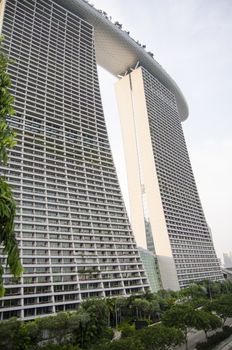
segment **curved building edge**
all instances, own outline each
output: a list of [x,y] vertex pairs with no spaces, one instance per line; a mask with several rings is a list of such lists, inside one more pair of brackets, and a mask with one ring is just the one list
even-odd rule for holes
[[56,2],[77,14],[83,19],[92,25],[95,31],[95,40],[97,63],[103,68],[115,76],[124,75],[136,66],[138,63],[145,68],[175,95],[176,100],[181,122],[187,119],[189,113],[187,103],[183,94],[177,84],[155,59],[141,46],[129,36],[129,34],[113,23],[112,23],[110,19],[102,14],[102,11],[98,10],[84,0],[56,0]]

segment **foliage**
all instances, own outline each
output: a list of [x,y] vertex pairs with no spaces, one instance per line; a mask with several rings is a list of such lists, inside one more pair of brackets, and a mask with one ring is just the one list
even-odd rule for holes
[[11,82],[9,74],[7,73],[7,69],[10,62],[8,58],[4,52],[2,46],[3,36],[0,39],[0,165],[7,165],[8,155],[8,150],[14,147],[16,143],[14,139],[15,138],[15,134],[8,124],[7,119],[15,114],[15,111],[13,107],[14,98],[10,92]]
[[208,336],[206,332],[217,329],[218,328],[222,326],[221,321],[218,316],[215,315],[209,312],[207,312],[203,310],[196,310],[196,323],[195,328],[199,330],[204,330],[207,339]]
[[206,308],[207,309],[213,311],[214,311],[223,319],[223,323],[225,323],[225,322],[228,317],[232,317],[232,295],[230,294],[227,295],[223,295],[219,297],[214,299],[211,303],[210,302]]
[[[33,321],[25,322],[18,321],[14,318],[7,321],[0,322],[0,349],[29,350],[74,350],[78,349],[82,350],[86,349],[91,350],[119,350],[123,349],[158,350],[166,350],[181,344],[185,339],[187,347],[187,337],[188,331],[192,328],[199,330],[204,330],[207,336],[208,331],[220,327],[221,323],[219,317],[211,313],[210,309],[220,311],[231,308],[232,300],[232,294],[227,294],[215,299],[204,309],[196,309],[184,299],[182,305],[179,295],[174,305],[169,304],[168,308],[164,313],[160,307],[162,302],[175,296],[169,291],[162,293],[165,299],[162,299],[161,295],[153,294],[114,299],[90,299],[82,303],[77,312],[67,313],[62,312],[55,315],[37,319]],[[138,331],[136,331],[133,322],[138,312],[138,317],[154,318],[157,312],[163,312],[162,319],[162,323],[156,324]],[[128,322],[124,321],[118,327],[122,332],[121,339],[112,341],[113,335],[113,329],[108,327],[108,321],[109,311],[112,317],[118,317],[118,321],[129,314]],[[191,296],[190,303],[196,298]]]
[[225,279],[221,284],[221,293],[219,294],[225,294],[232,293],[232,280],[228,279]]
[[205,289],[207,297],[211,300],[216,297],[220,296],[221,292],[222,294],[222,290],[224,283],[217,281],[205,280],[200,283]]
[[132,303],[133,308],[136,310],[136,315],[137,319],[145,318],[145,315],[146,317],[149,311],[149,308],[150,304],[147,300],[140,298],[136,298]]
[[91,335],[92,337],[91,329],[89,329],[89,325],[91,320],[89,313],[87,312],[82,308],[81,308],[79,312],[77,314],[77,320],[76,325],[78,325],[78,328],[74,329],[73,336],[74,334],[74,341],[82,347],[84,348],[90,343]]
[[194,283],[193,283],[188,286],[188,287],[183,289],[179,292],[179,296],[181,297],[185,297],[193,299],[204,298],[207,296],[207,292],[205,287],[201,285]]
[[123,323],[118,327],[121,332],[121,337],[124,338],[133,336],[135,333],[135,328],[134,324],[131,325],[126,322]]
[[56,316],[51,316],[44,318],[37,319],[35,322],[40,332],[46,331],[48,334],[48,338],[55,338],[58,344],[60,344],[64,341],[65,335],[69,333],[70,326],[69,323],[69,318],[70,320],[69,314],[63,312],[59,312]]
[[79,345],[85,349],[89,347],[90,344],[97,340],[101,338],[107,326],[108,314],[107,308],[106,304],[104,300],[95,300],[91,299],[93,300],[88,300],[83,303],[78,313],[77,314],[79,318],[79,330],[74,334],[74,338]]
[[169,327],[175,327],[183,332],[185,339],[186,346],[186,350],[188,349],[188,341],[187,337],[189,329],[193,328],[197,328],[197,314],[195,310],[192,306],[187,304],[182,304],[184,305],[174,305],[172,308],[165,312],[163,316],[162,315],[162,320],[163,324]]
[[82,307],[90,316],[90,317],[96,328],[96,334],[99,334],[106,325],[107,327],[107,314],[108,312],[106,304],[104,300],[98,299],[92,299],[86,301],[82,303]]
[[179,330],[174,327],[167,327],[161,324],[158,325],[146,328],[138,332],[138,337],[146,350],[167,350],[172,348],[183,343],[184,339],[183,333]]
[[192,298],[192,299],[188,301],[188,305],[189,304],[195,309],[199,308],[200,307],[205,307],[208,303],[208,299],[204,297],[196,297]]
[[117,341],[114,341],[107,346],[106,347],[105,349],[103,348],[102,350],[140,350],[145,350],[145,349],[140,340],[135,338],[136,337],[127,337],[129,338],[124,338]]
[[64,344],[62,345],[58,344],[49,343],[41,347],[39,347],[39,350],[79,350],[80,348],[76,345],[68,344]]
[[104,340],[98,343],[91,346],[88,350],[145,350],[145,349],[141,342],[138,338],[134,337],[127,337],[129,338],[125,338],[117,340],[111,342],[107,341],[104,341]]
[[127,308],[127,299],[124,297],[119,297],[115,299],[115,310],[116,326],[117,324],[122,322],[123,318],[122,319],[123,310]]
[[0,322],[0,349],[9,350],[15,349],[15,346],[18,342],[20,338],[20,329],[21,323],[15,318],[8,319],[10,320]]
[[24,323],[22,323],[19,331],[19,338],[17,341],[17,350],[35,350],[37,349],[37,345],[42,339],[42,332],[38,325],[38,323],[34,321],[30,322]]
[[180,329],[185,330],[187,328],[194,328],[195,324],[195,320],[194,315],[195,315],[195,311],[193,307],[187,304],[182,304],[184,305],[175,305],[170,309],[164,313],[161,320],[167,326],[175,326]]
[[102,333],[102,339],[110,341],[113,339],[114,333],[112,328],[108,327],[104,329]]
[[224,326],[223,331],[219,332],[216,333],[209,337],[208,336],[207,342],[197,344],[196,347],[197,350],[212,350],[214,347],[227,338],[232,335],[232,329],[229,327],[225,327]]
[[157,293],[157,300],[158,300],[161,312],[162,312],[167,310],[174,305],[177,300],[179,296],[179,292],[177,292],[169,290],[159,290]]
[[[10,267],[10,272],[16,277],[20,276],[23,270],[20,262],[19,251],[14,232],[14,220],[16,212],[16,206],[10,186],[5,180],[3,176],[0,176],[0,242],[3,246],[3,253],[7,255],[6,265]],[[8,156],[8,152],[15,144],[15,134],[8,124],[8,119],[16,113],[13,107],[14,99],[10,92],[11,82],[9,75],[7,72],[7,68],[10,62],[8,58],[4,53],[2,47],[2,36],[0,39],[0,165],[7,165]],[[2,265],[0,265],[0,296],[3,296],[4,292],[3,283],[3,277],[4,269]]]

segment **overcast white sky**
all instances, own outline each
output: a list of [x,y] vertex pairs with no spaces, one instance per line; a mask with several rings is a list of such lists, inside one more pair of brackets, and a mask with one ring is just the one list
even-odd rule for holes
[[[223,252],[232,251],[232,88],[232,0],[92,0],[95,7],[104,10],[116,20],[123,24],[123,29],[128,30],[133,38],[147,45],[147,50],[153,52],[155,58],[175,80],[182,90],[187,100],[190,112],[188,120],[183,123],[184,132],[200,196],[208,223],[211,227],[216,250],[220,258]],[[124,162],[122,150],[120,130],[114,91],[114,78],[99,68],[102,96],[112,149],[123,193],[127,202]]]

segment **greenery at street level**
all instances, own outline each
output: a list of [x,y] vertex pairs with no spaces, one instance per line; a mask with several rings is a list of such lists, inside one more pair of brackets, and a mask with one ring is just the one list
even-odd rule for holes
[[[207,281],[197,284],[193,284],[179,292],[167,291],[162,290],[154,294],[134,295],[127,298],[122,297],[107,299],[90,299],[82,303],[76,312],[62,312],[55,315],[24,322],[20,321],[15,318],[0,322],[0,349],[9,350],[117,350],[168,350],[185,343],[188,349],[187,334],[192,329],[205,331],[205,343],[196,345],[198,350],[205,350],[210,349],[232,333],[230,327],[222,328],[227,317],[231,317],[232,305],[232,282],[226,280],[222,282],[213,282]],[[150,326],[136,331],[135,321],[145,321]],[[213,335],[209,332],[213,330],[218,331]],[[112,340],[115,334],[117,339]]]
[[220,331],[215,333],[209,337],[208,338],[207,342],[202,342],[197,344],[196,347],[197,350],[210,350],[214,349],[216,345],[220,344],[220,342],[221,342],[227,338],[232,335],[232,328],[228,326],[224,326],[226,327],[223,327],[223,331]]
[[[16,212],[16,204],[14,200],[10,186],[6,181],[3,175],[0,172],[0,242],[3,246],[3,253],[7,256],[6,265],[10,267],[10,272],[16,277],[20,276],[22,272],[22,268],[19,257],[19,251],[14,232],[14,220]],[[8,121],[15,113],[13,106],[14,99],[10,92],[11,82],[9,74],[7,73],[7,69],[10,62],[3,50],[2,45],[3,38],[1,36],[0,41],[0,167],[7,165],[8,156],[8,152],[15,144],[15,135],[13,131],[10,127]],[[4,295],[3,278],[2,278],[4,271],[4,265],[0,264],[0,296]]]
[[188,349],[188,337],[187,339],[188,334],[191,329],[204,330],[207,339],[207,332],[221,327],[221,322],[219,318],[213,314],[200,309],[200,310],[194,308],[192,305],[186,303],[184,304],[177,304],[172,307],[166,312],[164,314],[162,318],[163,325],[176,327],[180,330],[182,330],[186,345],[186,349]]

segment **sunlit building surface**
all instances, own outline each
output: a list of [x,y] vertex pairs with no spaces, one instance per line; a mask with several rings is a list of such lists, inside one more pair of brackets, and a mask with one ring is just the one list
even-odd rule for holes
[[222,274],[212,241],[212,237],[205,219],[197,190],[183,134],[181,122],[185,119],[178,108],[175,93],[165,85],[145,68],[140,66],[117,82],[116,86],[123,136],[128,178],[132,228],[139,246],[156,253],[159,264],[162,281],[164,288],[176,289],[187,286],[194,281],[202,281],[203,279],[222,280]]

